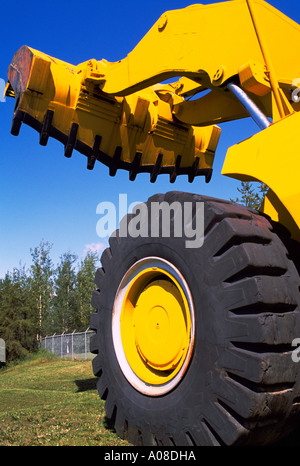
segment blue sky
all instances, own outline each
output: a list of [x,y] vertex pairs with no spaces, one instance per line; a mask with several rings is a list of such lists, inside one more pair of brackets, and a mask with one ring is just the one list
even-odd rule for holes
[[[49,241],[53,246],[51,255],[56,265],[62,253],[70,251],[82,258],[89,245],[99,245],[100,249],[107,243],[107,239],[99,238],[96,232],[96,224],[100,217],[96,213],[97,204],[104,201],[118,202],[119,193],[128,195],[128,204],[135,201],[144,201],[153,194],[170,190],[181,190],[228,199],[237,197],[239,183],[220,175],[227,148],[257,132],[256,126],[250,119],[222,125],[222,134],[216,156],[212,181],[207,185],[201,176],[192,184],[188,183],[186,177],[178,177],[174,185],[169,184],[169,177],[162,174],[154,185],[150,183],[148,174],[138,175],[134,183],[129,181],[127,172],[119,171],[115,177],[109,176],[107,167],[98,163],[93,171],[86,170],[86,157],[74,151],[71,159],[66,159],[63,154],[63,146],[57,141],[50,139],[46,147],[39,146],[39,134],[24,124],[18,137],[11,136],[10,132],[14,100],[6,98],[6,102],[0,102],[0,277],[4,276],[6,271],[22,265],[29,267],[31,263],[30,249],[38,245],[41,240]],[[77,64],[92,58],[114,61],[124,58],[134,47],[164,11],[185,7],[194,2],[183,0],[113,0],[109,2],[100,0],[80,1],[53,0],[44,2],[33,0],[22,1],[15,0],[8,14],[2,9],[0,36],[0,79],[6,79],[7,69],[15,52],[24,44],[70,63]],[[297,1],[270,0],[271,4],[296,21],[300,23],[300,7]],[[298,52],[297,44],[291,44],[295,49],[295,60]],[[202,4],[214,3],[206,0],[201,0]]]

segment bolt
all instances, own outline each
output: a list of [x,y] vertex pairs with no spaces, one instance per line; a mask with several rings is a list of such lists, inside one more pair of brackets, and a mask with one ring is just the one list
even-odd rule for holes
[[168,18],[166,14],[163,14],[158,21],[158,28],[159,32],[162,32],[165,28],[167,24],[168,20]]
[[213,81],[216,82],[214,81],[219,81],[223,76],[224,72],[224,68],[223,67],[219,67],[216,71],[213,77]]

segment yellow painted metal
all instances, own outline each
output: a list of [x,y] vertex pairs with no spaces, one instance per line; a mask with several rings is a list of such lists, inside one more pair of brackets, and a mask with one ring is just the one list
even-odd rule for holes
[[[125,59],[115,62],[90,60],[76,67],[31,49],[33,56],[30,80],[23,90],[27,94],[21,97],[20,108],[42,125],[47,109],[54,111],[53,125],[64,135],[68,135],[73,122],[79,125],[77,139],[89,148],[93,147],[96,133],[101,129],[101,150],[112,159],[118,146],[124,148],[120,161],[132,164],[137,153],[142,155],[141,166],[154,165],[160,152],[164,153],[162,166],[169,167],[175,166],[175,155],[181,154],[182,167],[190,167],[197,157],[193,151],[199,149],[202,156],[199,168],[210,168],[220,133],[218,128],[200,130],[190,125],[207,126],[219,122],[247,117],[245,110],[226,90],[224,83],[237,75],[249,61],[258,64],[265,63],[266,52],[272,59],[272,73],[278,81],[279,89],[274,98],[274,91],[252,96],[254,101],[267,116],[277,119],[278,95],[288,102],[290,85],[298,73],[297,62],[294,58],[294,49],[289,45],[299,43],[300,29],[298,25],[262,0],[254,0],[250,14],[247,0],[236,0],[210,5],[193,5],[183,9],[166,12]],[[167,103],[150,86],[158,83],[160,79],[184,76],[195,82],[195,87],[214,90],[209,96],[205,96],[192,103],[180,98],[180,92],[184,96],[185,86],[179,86]],[[299,109],[299,105],[292,102],[284,106],[285,114]],[[263,30],[264,43],[259,39]],[[138,91],[131,99],[127,95]],[[253,14],[255,6],[255,22]]]
[[275,100],[280,118],[284,118],[285,114],[279,90],[279,86],[278,81],[271,57],[265,39],[264,35],[262,31],[259,27],[257,20],[256,12],[254,7],[253,0],[246,0],[253,23],[258,40],[265,63],[270,82]]
[[242,66],[239,70],[239,77],[241,85],[245,90],[259,96],[264,96],[270,92],[270,84],[269,80],[266,66],[261,63],[255,63],[251,60]]
[[177,164],[176,174],[188,173],[197,160],[196,170],[203,171],[208,174],[212,167],[216,148],[219,140],[220,130],[217,126],[208,126],[204,128],[193,127],[173,120],[172,112],[173,102],[183,101],[182,97],[178,96],[171,85],[166,85],[163,89],[150,87],[125,97],[108,96],[100,90],[99,85],[103,80],[102,75],[97,70],[98,64],[94,59],[76,66],[62,62],[24,45],[15,55],[8,73],[18,101],[18,111],[24,121],[42,133],[48,111],[53,113],[50,134],[63,142],[67,145],[72,126],[76,128],[73,145],[78,150],[89,156],[93,149],[97,158],[111,167],[112,171],[116,168],[126,168],[130,171],[147,171],[151,173],[160,155],[158,172],[171,174]]
[[[236,0],[208,5],[195,5],[179,10],[168,11],[162,16],[168,20],[162,23],[162,17],[157,21],[145,36],[126,58],[116,63],[110,63],[106,61],[99,62],[99,67],[105,78],[103,82],[103,90],[114,95],[123,95],[155,82],[159,79],[169,78],[173,76],[185,76],[211,84],[220,85],[237,73],[237,68],[250,59],[260,62],[263,58],[246,0]],[[293,75],[297,67],[293,62],[293,52],[286,49],[291,43],[290,39],[299,39],[299,27],[278,11],[262,0],[255,0],[255,17],[267,40],[265,41],[273,61],[273,65],[278,78]],[[282,59],[280,51],[285,50],[286,58]],[[217,72],[222,69],[221,75]]]
[[179,120],[187,124],[204,126],[210,124],[219,124],[225,122],[248,117],[249,115],[245,109],[237,99],[233,99],[232,95],[217,88],[217,89],[206,94],[194,100],[185,100],[184,103],[174,105],[173,110],[173,115]]
[[[247,117],[248,113],[236,97],[228,91],[227,84],[233,82],[239,84],[261,112],[272,120],[272,127],[229,150],[222,173],[240,179],[253,179],[265,182],[271,188],[263,206],[287,226],[293,225],[293,235],[298,238],[299,216],[297,208],[299,167],[295,137],[297,114],[300,109],[300,103],[291,98],[291,90],[295,79],[299,78],[299,66],[295,56],[295,44],[300,44],[300,26],[263,0],[234,0],[208,5],[195,5],[182,9],[169,11],[162,15],[145,36],[125,58],[114,63],[92,59],[76,66],[61,61],[24,46],[15,55],[8,73],[7,95],[15,97],[17,101],[13,133],[17,134],[21,120],[41,132],[41,144],[45,144],[49,135],[59,139],[66,147],[65,155],[70,156],[73,148],[87,155],[91,168],[96,158],[109,166],[111,175],[119,168],[128,169],[132,181],[139,172],[149,172],[153,182],[158,174],[169,173],[173,182],[178,174],[188,174],[191,182],[196,174],[205,174],[208,182],[220,134],[218,123]],[[172,84],[158,83],[168,78],[180,78]],[[189,100],[196,92],[197,98]]]
[[279,121],[263,131],[229,149],[222,170],[222,174],[244,181],[260,181],[266,184],[270,189],[263,210],[274,219],[279,221],[291,231],[295,239],[300,240],[300,185],[299,181],[300,165],[298,134],[300,122],[300,113],[295,113]]
[[140,272],[131,283],[123,300],[120,321],[122,344],[126,358],[133,372],[145,383],[151,385],[160,385],[171,381],[178,373],[186,361],[186,357],[191,344],[191,316],[184,292],[179,284],[172,275],[164,270],[151,267]]

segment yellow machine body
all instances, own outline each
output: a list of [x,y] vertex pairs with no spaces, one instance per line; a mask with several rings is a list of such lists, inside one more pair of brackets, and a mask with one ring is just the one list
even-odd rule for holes
[[[196,127],[173,120],[171,106],[167,99],[175,92],[171,86],[161,99],[152,87],[144,89],[137,93],[123,97],[116,97],[103,93],[99,87],[99,76],[96,60],[91,60],[78,66],[74,66],[48,56],[24,45],[14,56],[8,72],[9,83],[7,87],[7,95],[14,95],[18,101],[14,117],[12,130],[13,134],[18,134],[21,122],[27,123],[40,132],[40,143],[45,146],[50,136],[60,140],[65,146],[65,156],[70,157],[74,148],[88,157],[88,168],[92,169],[97,159],[109,166],[110,174],[114,175],[118,168],[128,169],[132,181],[138,172],[149,172],[153,183],[159,173],[169,173],[173,182],[178,174],[188,174],[191,180],[197,175],[204,174],[208,180],[211,174],[215,150],[219,141],[220,129],[216,126]],[[184,100],[178,96],[177,100]]]
[[[263,0],[233,0],[209,5],[195,5],[163,14],[139,43],[123,60],[113,63],[93,59],[76,66],[61,61],[25,46],[16,53],[9,68],[6,95],[17,98],[11,133],[18,134],[22,121],[40,132],[40,143],[45,146],[49,136],[59,140],[65,145],[65,156],[70,157],[74,148],[88,157],[88,169],[98,160],[109,166],[110,174],[114,175],[119,168],[128,170],[130,179],[134,180],[138,172],[148,172],[153,183],[159,174],[168,173],[173,183],[178,175],[186,174],[191,182],[197,175],[204,175],[210,181],[214,157],[220,134],[219,123],[249,117],[249,109],[244,101],[248,99],[255,115],[262,115],[266,126],[255,136],[229,149],[225,161],[222,174],[241,180],[253,180],[265,183],[270,188],[261,210],[287,227],[295,239],[300,240],[300,186],[298,180],[300,164],[296,145],[300,105],[297,95],[300,67],[295,56],[295,47],[300,41],[300,26]],[[233,83],[245,96],[240,100],[230,91]],[[172,83],[162,83],[175,77]]]
[[300,113],[294,113],[245,141],[230,148],[227,153],[222,172],[225,175],[244,181],[262,181],[270,188],[263,203],[262,210],[274,220],[279,222],[287,227],[294,238],[300,241],[299,229],[300,225],[300,185],[299,181],[300,163],[297,148],[298,141],[296,137],[300,122]]

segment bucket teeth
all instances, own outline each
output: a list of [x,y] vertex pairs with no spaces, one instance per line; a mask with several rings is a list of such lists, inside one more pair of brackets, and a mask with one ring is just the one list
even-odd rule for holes
[[53,137],[63,143],[65,147],[64,155],[69,158],[72,156],[73,148],[87,156],[87,170],[93,170],[97,160],[109,167],[109,176],[115,176],[118,169],[125,169],[129,171],[129,180],[134,181],[139,173],[150,173],[150,183],[155,183],[159,174],[168,174],[170,178],[170,182],[174,183],[179,175],[187,175],[190,183],[198,176],[204,176],[207,184],[210,180],[212,175],[212,168],[199,168],[200,162],[200,157],[196,157],[192,166],[188,167],[182,166],[182,155],[177,155],[174,165],[165,167],[163,165],[163,153],[159,151],[154,165],[142,165],[142,152],[137,151],[132,162],[121,160],[122,152],[122,146],[116,146],[113,157],[109,156],[100,149],[102,140],[102,136],[96,134],[92,147],[86,146],[78,137],[79,125],[73,121],[68,136],[58,130],[53,122],[54,115],[54,111],[47,109],[42,123],[40,123],[27,113],[16,108],[12,123],[11,134],[18,136],[22,122],[32,127],[40,133],[39,143],[43,146],[47,145],[49,137]]
[[140,165],[142,156],[142,153],[138,152],[137,152],[133,161],[132,166],[129,172],[129,179],[130,181],[134,181],[136,177],[139,172]]
[[11,134],[18,137],[20,130],[24,117],[24,113],[22,111],[18,110],[16,111],[15,111],[12,122],[11,130]]
[[208,183],[209,183],[212,177],[213,170],[211,169],[207,169],[205,176],[205,182]]
[[117,146],[115,150],[114,155],[112,159],[111,164],[109,168],[109,175],[114,177],[119,167],[120,160],[122,152],[122,148],[121,146]]
[[76,143],[78,129],[79,125],[76,123],[72,123],[72,124],[65,149],[64,153],[65,157],[70,158],[72,155],[72,153]]
[[171,174],[170,172],[170,183],[174,183],[176,180],[177,176],[179,172],[182,156],[180,155],[178,155],[176,159],[175,165],[173,170]]
[[87,169],[89,170],[93,170],[95,165],[96,160],[96,156],[94,155],[90,155],[88,158],[87,165]]
[[197,176],[198,170],[200,159],[199,157],[196,157],[194,162],[188,174],[188,179],[189,183],[192,183],[194,180],[195,176]]
[[159,175],[162,163],[163,155],[164,154],[160,153],[158,155],[155,163],[151,174],[150,177],[150,182],[153,183],[156,181],[158,175]]
[[90,155],[88,156],[87,169],[92,170],[94,169],[94,166],[99,154],[100,146],[102,137],[100,135],[96,135],[94,141],[93,147]]
[[51,128],[54,112],[50,110],[47,110],[44,119],[41,132],[40,133],[40,137],[39,141],[40,145],[45,146],[46,146],[49,138]]

